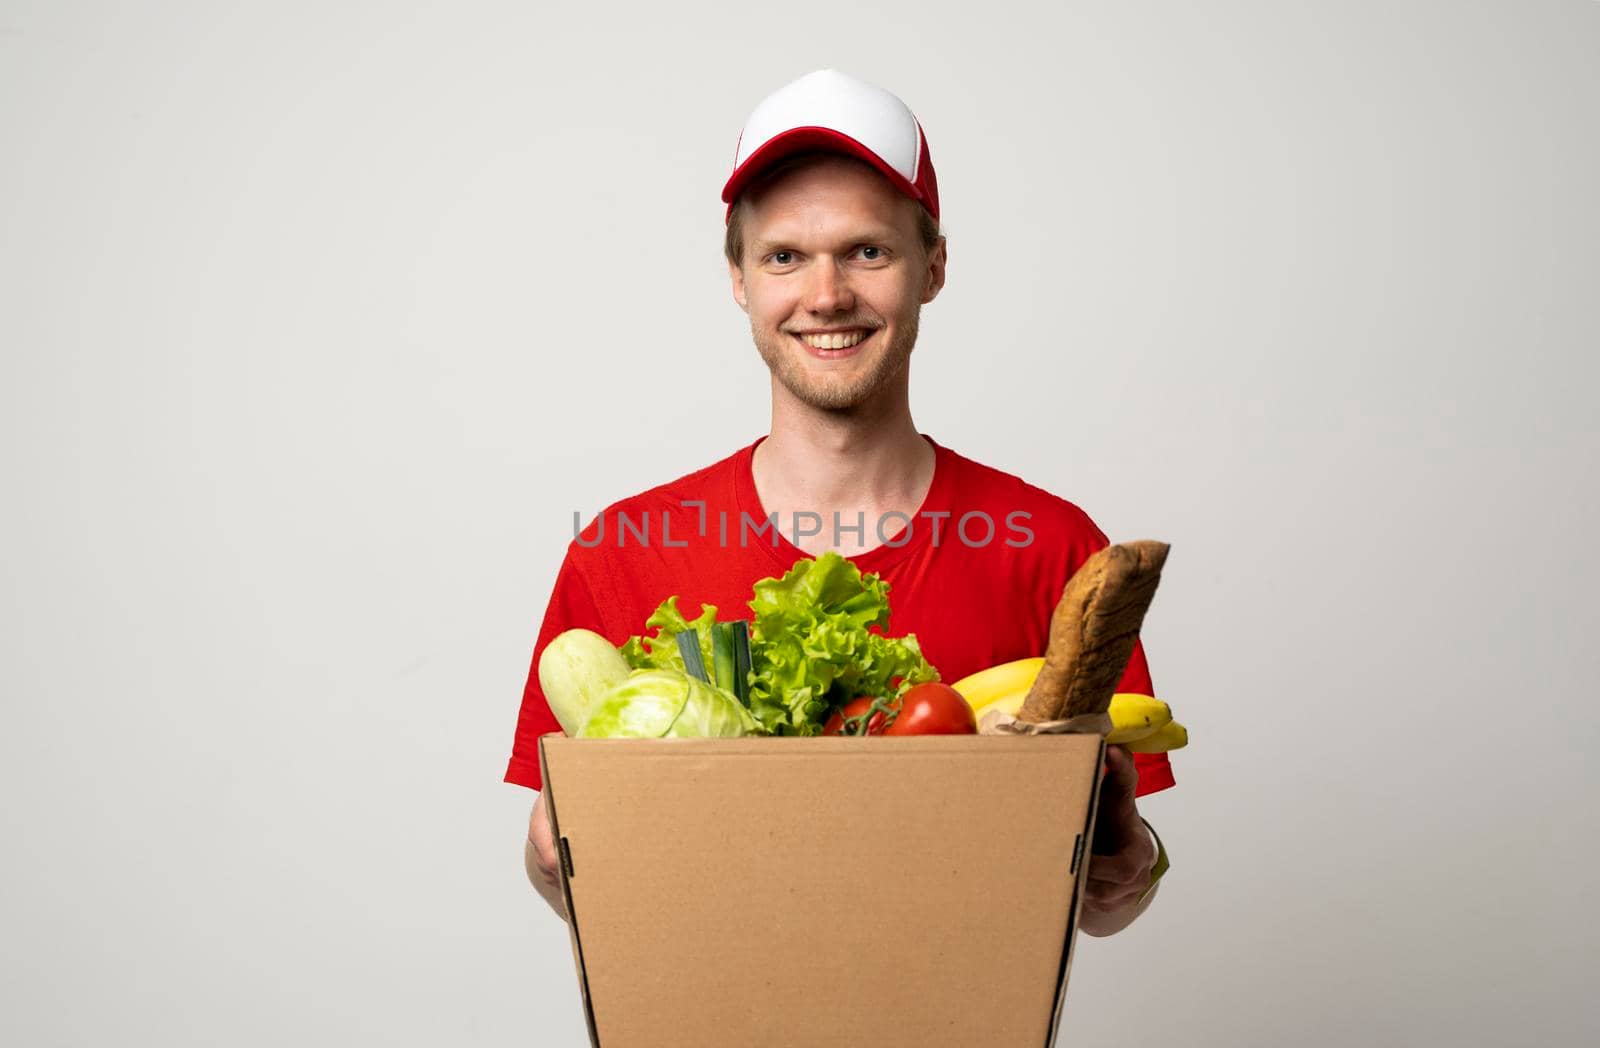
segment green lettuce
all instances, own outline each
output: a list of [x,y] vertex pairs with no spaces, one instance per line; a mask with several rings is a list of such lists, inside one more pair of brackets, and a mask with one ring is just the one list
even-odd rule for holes
[[620,650],[623,657],[633,669],[671,669],[686,673],[686,666],[676,642],[677,634],[690,630],[697,633],[704,666],[714,665],[711,629],[716,620],[716,606],[702,604],[700,616],[689,621],[678,611],[676,595],[666,599],[647,620],[645,628],[657,630],[655,637],[635,635],[629,638]]
[[816,735],[833,709],[858,696],[890,696],[916,683],[938,679],[937,671],[924,659],[914,635],[892,638],[875,631],[888,628],[888,584],[875,575],[864,575],[846,559],[832,550],[815,559],[801,559],[782,578],[767,578],[754,585],[750,701],[751,711],[768,733],[784,735]]
[[597,701],[578,737],[660,738],[665,737],[732,737],[761,734],[760,725],[732,693],[671,669],[636,670]]
[[[750,637],[749,711],[764,734],[817,735],[832,710],[859,696],[891,696],[914,684],[938,679],[938,673],[923,657],[914,634],[891,638],[880,632],[889,626],[888,584],[875,575],[865,575],[840,554],[830,551],[815,559],[801,558],[784,576],[755,582]],[[620,652],[634,670],[668,670],[683,674],[686,668],[675,638],[681,633],[694,630],[707,668],[714,665],[712,634],[717,607],[703,604],[698,618],[685,619],[674,595],[663,602],[645,623],[656,634],[630,637]]]

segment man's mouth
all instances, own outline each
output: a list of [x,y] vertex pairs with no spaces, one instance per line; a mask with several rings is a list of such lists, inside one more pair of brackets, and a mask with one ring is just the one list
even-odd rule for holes
[[852,329],[845,331],[810,333],[790,333],[811,355],[824,359],[834,359],[851,355],[858,350],[859,346],[874,333],[869,329]]

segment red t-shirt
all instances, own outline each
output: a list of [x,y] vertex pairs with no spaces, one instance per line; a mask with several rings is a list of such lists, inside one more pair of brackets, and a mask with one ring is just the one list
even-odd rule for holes
[[[1069,576],[1108,540],[1082,509],[1002,471],[974,462],[928,439],[936,450],[935,471],[923,504],[909,520],[840,520],[841,529],[863,525],[864,543],[884,543],[850,559],[860,570],[877,574],[889,585],[889,635],[915,634],[927,659],[948,683],[993,665],[1044,653],[1048,640],[1050,618]],[[716,606],[719,621],[747,618],[755,581],[783,574],[807,554],[771,525],[756,493],[751,464],[756,441],[715,464],[614,504],[602,512],[570,543],[536,641],[505,781],[540,789],[537,737],[561,730],[540,689],[536,666],[546,644],[564,629],[587,627],[620,646],[630,635],[645,633],[645,620],[665,598],[677,594],[679,610],[692,619],[702,603]],[[1140,796],[1174,784],[1167,754],[1136,754]],[[1117,691],[1155,695],[1141,642],[1135,649]],[[806,524],[830,534],[832,521]]]

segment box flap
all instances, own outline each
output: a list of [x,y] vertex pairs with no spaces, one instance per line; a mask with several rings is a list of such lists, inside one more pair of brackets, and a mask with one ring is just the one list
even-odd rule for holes
[[896,738],[572,739],[551,735],[541,738],[541,758],[592,1041],[599,1048],[737,1045],[1041,1047],[1052,1042],[1068,967],[1079,898],[1076,866],[1086,857],[1102,752],[1099,736],[933,736]]

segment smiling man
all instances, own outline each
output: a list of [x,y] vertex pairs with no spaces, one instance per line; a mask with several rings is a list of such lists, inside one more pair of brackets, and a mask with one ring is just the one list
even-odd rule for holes
[[[574,538],[561,568],[534,649],[506,781],[541,789],[536,739],[559,728],[539,687],[536,663],[545,645],[566,628],[590,628],[618,645],[637,632],[664,597],[677,593],[688,610],[703,602],[739,618],[758,579],[785,573],[797,559],[834,549],[890,584],[891,634],[913,633],[944,681],[1045,651],[1052,612],[1068,577],[1108,539],[1078,506],[940,445],[912,423],[909,376],[921,311],[945,284],[947,248],[938,226],[939,200],[931,157],[919,122],[896,96],[836,71],[823,69],[788,85],[758,104],[745,125],[723,199],[728,204],[725,248],[733,298],[749,317],[754,345],[771,372],[771,431],[710,466],[611,505]],[[1158,848],[1134,798],[1173,784],[1168,757],[1110,748],[1084,902],[1082,930],[1098,936],[1121,930],[1150,904]],[[529,878],[558,913],[562,913],[555,852],[541,793],[530,816],[526,856]],[[1155,695],[1142,645],[1137,644],[1117,690]]]

